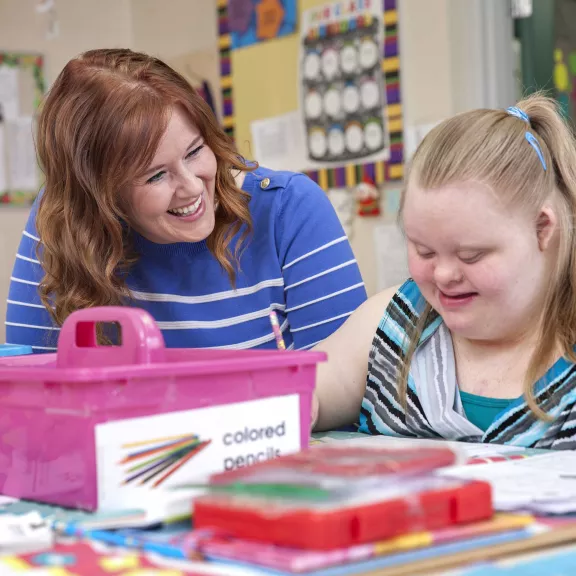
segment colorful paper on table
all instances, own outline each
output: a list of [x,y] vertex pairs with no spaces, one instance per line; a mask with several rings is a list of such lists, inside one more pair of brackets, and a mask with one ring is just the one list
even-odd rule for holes
[[110,529],[122,527],[149,526],[157,522],[149,521],[146,516],[146,511],[137,509],[114,512],[99,511],[93,513],[33,502],[18,500],[12,498],[0,496],[0,515],[8,514],[18,516],[36,512],[51,525],[57,529],[66,526],[76,526],[88,529]]
[[196,562],[182,563],[172,563],[150,556],[146,556],[135,551],[123,551],[110,549],[102,545],[85,541],[58,543],[52,549],[41,552],[0,557],[0,575],[5,576],[102,576],[181,576],[204,576],[208,575],[233,576],[247,576],[252,573],[246,569],[228,567],[219,567],[212,564]]
[[192,530],[189,520],[147,529],[133,529],[129,528],[117,530],[84,530],[73,527],[66,531],[66,535],[80,537],[114,546],[136,549],[146,552],[158,554],[166,558],[181,559],[200,559],[203,543],[215,537],[215,532],[211,530]]
[[112,573],[118,576],[135,576],[141,574],[148,576],[181,576],[197,574],[193,572],[163,568],[135,552],[117,553],[98,551],[92,544],[85,542],[78,542],[70,544],[58,544],[50,550],[37,553],[0,558],[0,572],[5,576],[32,574],[37,570],[44,569],[47,576],[108,576]]
[[207,556],[214,559],[225,559],[248,563],[286,572],[301,573],[324,569],[335,566],[349,564],[384,556],[389,556],[405,551],[432,547],[443,543],[456,542],[493,534],[509,532],[524,528],[534,521],[532,517],[525,515],[501,515],[492,520],[458,528],[451,528],[430,532],[417,533],[392,539],[384,542],[355,546],[328,552],[320,551],[310,551],[279,547],[260,543],[221,538],[215,538],[205,541],[202,546],[202,552]]
[[[492,547],[525,541],[531,534],[527,528],[458,541],[420,548],[407,549],[397,553],[381,556],[376,556],[366,559],[349,559],[347,563],[341,563],[310,572],[310,576],[373,576],[413,576],[413,574],[428,574],[433,571],[423,572],[411,571],[411,564],[432,561],[441,561],[454,555],[461,554],[467,555],[479,551],[488,552]],[[295,573],[288,571],[281,571],[269,568],[261,568],[259,574],[264,575],[288,576]],[[229,562],[230,566],[244,566],[255,568],[254,562]],[[208,559],[214,559],[224,564],[225,559],[219,556],[206,555]],[[458,562],[463,565],[466,560]]]
[[261,567],[293,573],[301,573],[393,554],[403,551],[412,550],[493,534],[515,531],[533,523],[534,519],[527,515],[500,515],[489,521],[431,532],[419,533],[394,539],[384,542],[358,546],[327,552],[298,550],[230,538],[213,530],[190,530],[190,525],[186,523],[164,526],[157,529],[142,530],[126,529],[115,531],[96,531],[86,532],[85,536],[111,545],[122,546],[156,553],[171,558],[189,559],[204,556],[217,560],[244,562]]
[[241,48],[264,41],[294,33],[296,29],[297,17],[297,0],[228,0],[228,24],[231,37],[232,50]]
[[[522,529],[471,538],[455,542],[442,543],[425,548],[421,548],[317,570],[310,573],[310,576],[414,576],[418,574],[425,576],[432,574],[447,574],[447,570],[462,566],[477,566],[481,561],[483,566],[491,559],[513,557],[556,546],[566,545],[576,539],[576,522],[568,523],[555,529],[537,523]],[[288,576],[294,573],[262,568],[257,574],[265,575]],[[254,566],[248,563],[230,562],[230,566]],[[449,572],[453,576],[461,576],[460,572]],[[532,576],[532,573],[523,573],[523,576]],[[539,572],[536,576],[550,572]]]

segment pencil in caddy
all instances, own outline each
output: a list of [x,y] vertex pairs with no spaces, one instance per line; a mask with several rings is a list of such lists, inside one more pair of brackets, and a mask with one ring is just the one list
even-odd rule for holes
[[[56,353],[50,354],[0,358],[0,494],[89,510],[145,508],[160,517],[190,513],[190,500],[174,500],[181,493],[169,489],[171,485],[206,478],[212,473],[235,469],[308,447],[311,410],[317,363],[326,360],[323,353],[249,350],[166,349],[161,332],[148,312],[128,306],[85,309],[71,314],[61,329]],[[96,341],[96,324],[115,322],[121,327],[121,346],[99,346]]]

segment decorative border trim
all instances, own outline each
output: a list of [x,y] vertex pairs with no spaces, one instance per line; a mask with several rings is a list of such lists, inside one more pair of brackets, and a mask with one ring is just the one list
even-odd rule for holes
[[225,132],[234,140],[235,135],[235,124],[233,100],[233,87],[231,65],[231,35],[229,31],[228,20],[228,0],[218,0],[217,4],[218,16],[219,49],[220,63],[220,86],[222,94],[222,120]]

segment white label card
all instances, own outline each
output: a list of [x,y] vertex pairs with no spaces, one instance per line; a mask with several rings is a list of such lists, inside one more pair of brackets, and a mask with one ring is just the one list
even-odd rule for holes
[[190,494],[180,490],[170,490],[171,487],[185,483],[205,482],[210,474],[231,470],[300,450],[300,421],[299,396],[295,394],[232,404],[167,413],[99,424],[95,430],[98,483],[98,505],[101,510],[146,508],[152,516],[171,517],[190,512]]

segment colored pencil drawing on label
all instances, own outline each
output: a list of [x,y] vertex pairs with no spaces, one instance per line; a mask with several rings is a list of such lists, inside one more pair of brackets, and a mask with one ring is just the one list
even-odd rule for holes
[[160,486],[178,470],[207,447],[211,440],[200,440],[199,436],[191,434],[168,437],[132,443],[123,445],[123,449],[131,449],[138,448],[138,450],[129,452],[117,463],[121,466],[129,465],[125,469],[125,475],[122,485],[136,483],[141,486],[148,485],[152,488],[156,488]]

